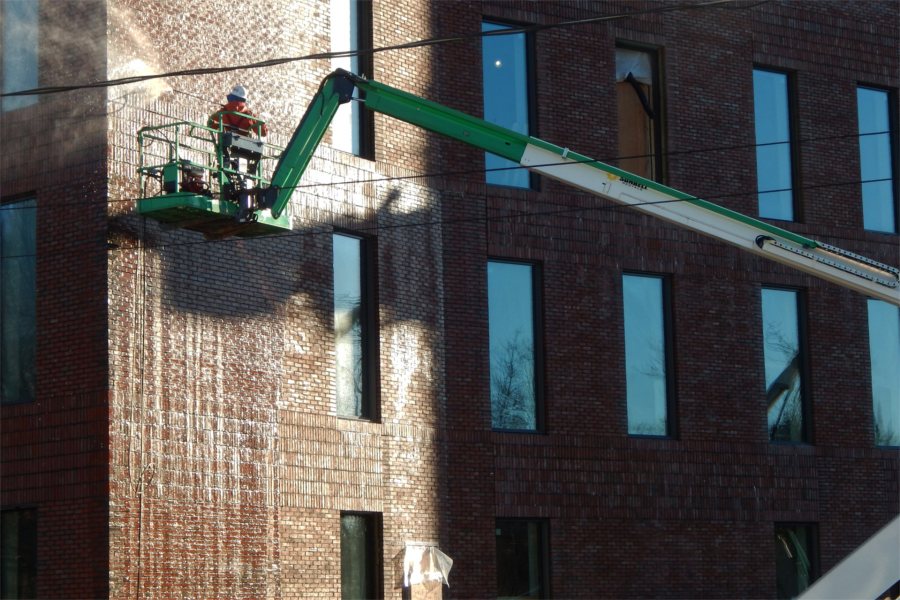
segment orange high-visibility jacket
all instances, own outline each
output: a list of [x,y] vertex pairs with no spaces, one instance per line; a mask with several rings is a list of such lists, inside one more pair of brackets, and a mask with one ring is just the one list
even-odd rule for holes
[[247,115],[256,116],[247,105],[244,101],[230,101],[221,107],[219,111],[210,116],[207,126],[211,128],[218,129],[221,121],[224,131],[233,131],[243,135],[249,135],[251,131],[256,132],[262,136],[266,136],[268,132],[266,125],[257,119],[228,113],[233,112],[243,113]]

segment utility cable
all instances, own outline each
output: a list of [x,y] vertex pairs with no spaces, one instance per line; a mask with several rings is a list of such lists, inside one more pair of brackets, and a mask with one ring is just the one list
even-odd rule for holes
[[162,78],[216,74],[240,70],[264,68],[303,61],[334,59],[461,42],[486,37],[538,32],[551,29],[584,25],[637,17],[646,15],[715,8],[750,9],[772,0],[763,0],[750,4],[738,4],[738,0],[713,0],[706,2],[677,4],[624,13],[564,21],[558,23],[529,25],[448,37],[430,38],[376,48],[313,53],[301,56],[276,58],[239,65],[230,65],[218,67],[205,67],[172,71],[160,74],[131,76],[80,84],[47,86],[24,90],[0,93],[0,98],[7,97],[53,94],[80,90],[112,87],[137,83]]
[[[545,167],[578,164],[582,162],[595,162],[607,164],[612,166],[621,161],[650,158],[657,156],[668,158],[695,154],[714,153],[782,145],[787,143],[803,145],[836,140],[890,134],[890,130],[865,133],[832,135],[805,139],[794,142],[772,142],[749,144],[739,144],[715,147],[711,146],[697,149],[672,151],[637,155],[623,155],[611,157],[591,158],[586,161],[568,161],[556,163],[547,163],[539,166]],[[378,183],[419,179],[434,179],[444,177],[455,177],[526,168],[519,165],[508,167],[478,168],[448,171],[442,171],[402,176],[389,176],[316,183],[304,183],[293,186],[293,190],[327,187],[348,186],[369,183]],[[50,206],[54,208],[89,205],[92,201],[72,201],[74,202],[54,203]],[[128,197],[130,198],[107,199],[106,204],[133,203],[144,197]],[[27,210],[34,207],[4,206],[1,210]],[[861,184],[886,181],[891,179],[857,181]],[[749,194],[758,192],[745,192]],[[830,184],[822,184],[826,187]]]
[[[700,197],[687,199],[676,198],[628,205],[614,204],[597,204],[593,206],[568,207],[542,211],[520,211],[501,215],[481,216],[456,219],[445,219],[388,225],[362,226],[353,230],[363,233],[375,233],[382,231],[420,227],[429,227],[478,222],[483,222],[530,217],[544,217],[576,212],[597,212],[618,211],[631,212],[635,207],[667,204],[687,201]],[[151,250],[205,244],[244,242],[249,241],[247,238],[229,237],[220,239],[203,239],[152,245],[144,243],[143,247],[133,246],[106,247],[107,251]],[[265,239],[272,240],[334,233],[333,225],[326,223],[320,223],[315,227],[300,231],[289,231],[249,239]],[[828,188],[891,181],[891,178],[870,180],[858,180],[805,186],[798,188],[790,188],[766,190],[766,194],[786,191],[805,191]],[[72,244],[67,250],[50,253],[33,253],[3,256],[2,260],[11,259],[36,257],[45,258],[72,254],[72,246],[79,245],[83,246],[100,245],[99,241],[83,240]],[[708,201],[755,195],[758,192],[734,192],[703,197]],[[598,198],[594,195],[585,193],[585,198]],[[536,200],[535,203],[551,204],[547,201]],[[489,192],[484,197],[492,197]]]

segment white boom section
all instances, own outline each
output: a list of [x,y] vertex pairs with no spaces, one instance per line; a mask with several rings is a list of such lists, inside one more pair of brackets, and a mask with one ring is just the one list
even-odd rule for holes
[[844,600],[849,598],[880,599],[882,594],[900,580],[900,516],[898,516],[834,567],[799,596],[797,600]]
[[667,193],[644,184],[640,178],[631,179],[615,170],[605,170],[595,162],[579,162],[529,143],[519,163],[530,170],[700,233],[737,246],[749,252],[766,257],[874,298],[900,306],[900,271],[858,255],[816,242],[814,246],[809,247],[790,238],[778,236],[777,229],[743,216],[737,218],[721,213],[732,212],[722,208],[720,213],[702,205],[700,200]]

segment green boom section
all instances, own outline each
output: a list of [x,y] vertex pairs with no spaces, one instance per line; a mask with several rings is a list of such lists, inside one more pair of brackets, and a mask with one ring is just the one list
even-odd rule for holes
[[[519,163],[528,145],[539,147],[559,155],[561,163],[571,161],[582,163],[619,177],[623,177],[666,195],[674,200],[688,202],[698,207],[758,229],[761,233],[776,236],[807,248],[820,247],[816,241],[799,235],[710,202],[606,164],[537,138],[522,134],[381,83],[369,80],[339,69],[329,76],[304,117],[296,135],[298,156],[281,160],[272,185],[284,185],[288,193],[280,195],[273,208],[273,215],[278,216],[290,198],[290,193],[302,174],[340,102],[339,95],[339,86],[346,95],[346,87],[355,87],[365,94],[365,106],[369,109],[460,141],[485,151]],[[281,184],[281,169],[290,166],[291,171]],[[285,154],[292,150],[294,139]]]
[[353,90],[353,82],[346,71],[337,70],[323,80],[317,93],[313,98],[286,148],[280,158],[273,174],[270,188],[275,194],[274,199],[266,204],[271,206],[272,215],[278,219],[286,208],[295,189],[341,104],[349,101]]
[[365,106],[369,109],[466,143],[508,159],[519,162],[531,138],[428,100],[374,81],[369,81],[339,68],[326,78],[312,101],[279,162],[272,180],[272,187],[277,190],[275,200],[271,203],[272,215],[279,216],[289,201],[292,193],[341,103],[348,101],[354,87],[364,94]]

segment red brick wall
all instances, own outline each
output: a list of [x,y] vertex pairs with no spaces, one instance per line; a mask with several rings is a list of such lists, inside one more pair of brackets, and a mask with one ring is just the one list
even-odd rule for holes
[[[106,328],[106,182],[106,127],[103,92],[83,91],[46,97],[27,107],[0,113],[0,200],[29,196],[37,200],[36,303],[37,331],[36,398],[33,403],[3,406],[0,410],[2,420],[0,506],[5,509],[23,507],[37,509],[37,597],[100,597],[107,594],[107,564],[108,396]],[[102,2],[89,1],[77,3],[40,3],[39,60],[39,85],[73,84],[75,75],[84,82],[103,77],[105,10]]]
[[[35,406],[3,407],[3,506],[36,505],[39,511],[40,596],[337,598],[340,593],[340,512],[382,513],[385,597],[400,598],[398,562],[407,541],[435,541],[455,560],[448,597],[483,597],[495,594],[494,523],[498,516],[548,519],[552,594],[558,597],[764,597],[774,595],[773,522],[818,522],[822,569],[828,569],[898,512],[898,452],[873,448],[864,298],[550,182],[531,192],[484,187],[481,152],[378,115],[375,163],[322,146],[309,169],[293,202],[294,233],[281,239],[209,241],[194,233],[164,230],[134,214],[137,128],[171,119],[204,120],[235,82],[250,87],[255,109],[269,114],[275,143],[284,144],[330,64],[321,59],[221,74],[172,78],[110,91],[104,119],[77,118],[86,135],[71,136],[54,116],[67,101],[94,108],[103,101],[82,91],[3,118],[3,196],[36,191],[39,205],[39,395]],[[854,135],[856,82],[897,88],[897,8],[889,3],[798,2],[784,5],[668,12],[545,31],[536,34],[537,136],[599,158],[615,158],[617,128],[611,81],[616,40],[655,45],[662,49],[669,184],[752,215],[756,209],[751,73],[755,63],[796,71],[801,141],[800,155],[802,220],[788,228],[896,265],[897,237],[861,231],[859,186],[826,186],[859,178],[857,150]],[[322,2],[194,2],[188,16],[180,3],[124,1],[107,11],[65,4],[106,42],[80,55],[97,78],[250,62],[329,50],[329,10]],[[547,432],[536,436],[490,431],[485,267],[488,256],[534,260],[542,266]],[[333,364],[331,232],[334,226],[376,237],[381,420],[370,424],[336,417]],[[627,437],[620,285],[623,269],[665,274],[672,277],[677,436],[669,441]],[[808,311],[813,446],[770,445],[766,436],[759,286],[786,285],[803,289]],[[390,2],[374,4],[375,46],[478,31],[482,16],[538,24],[661,8],[660,3]],[[376,54],[374,78],[478,115],[482,112],[480,44],[476,40]],[[456,173],[411,180],[422,173]],[[57,76],[71,80],[72,64]]]

